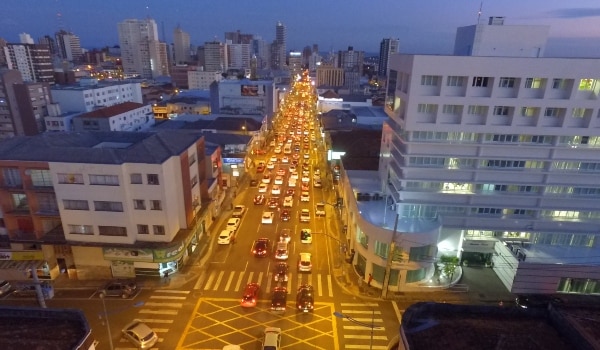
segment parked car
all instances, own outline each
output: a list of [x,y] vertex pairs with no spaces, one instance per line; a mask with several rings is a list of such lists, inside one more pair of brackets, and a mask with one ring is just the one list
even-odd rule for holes
[[257,303],[260,287],[258,283],[253,282],[247,284],[244,290],[242,298],[240,305],[243,307],[254,307],[258,304]]
[[296,301],[296,307],[298,311],[306,312],[313,311],[314,307],[314,297],[313,286],[306,284],[300,286],[297,292]]
[[226,228],[227,229],[229,229],[235,232],[239,227],[241,220],[238,218],[231,218],[227,221]]
[[537,295],[521,295],[517,296],[515,300],[515,304],[519,307],[524,309],[533,308],[547,308],[551,304],[561,304],[563,300],[559,298],[552,295],[539,294]]
[[130,323],[125,326],[122,330],[123,336],[138,348],[141,349],[148,349],[154,346],[158,340],[157,334],[147,325],[138,319],[135,319]]
[[10,283],[9,282],[4,280],[0,280],[0,296],[7,294],[11,291],[12,287]]
[[241,218],[245,212],[246,210],[246,209],[245,205],[237,205],[233,207],[232,217],[235,218]]
[[264,337],[263,337],[261,349],[264,350],[281,350],[281,329],[274,327],[266,327],[264,333]]
[[232,240],[235,232],[229,229],[225,229],[223,230],[222,230],[218,237],[218,239],[217,243],[220,245],[225,245],[230,244],[230,243]]
[[128,298],[136,294],[138,290],[136,282],[132,280],[114,280],[106,283],[98,292],[99,297],[120,297],[124,299]]

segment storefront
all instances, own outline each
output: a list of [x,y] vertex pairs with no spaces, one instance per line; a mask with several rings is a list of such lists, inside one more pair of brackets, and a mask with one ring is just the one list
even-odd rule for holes
[[[37,251],[0,251],[0,280],[8,280],[12,281],[19,280],[25,281],[33,279],[32,270],[36,271],[39,280],[50,280],[53,278],[53,274],[48,263],[45,261],[44,252],[35,250]],[[58,272],[54,271],[55,276]]]

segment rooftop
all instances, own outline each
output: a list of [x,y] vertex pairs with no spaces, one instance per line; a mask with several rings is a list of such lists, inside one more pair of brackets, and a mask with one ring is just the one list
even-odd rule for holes
[[109,118],[131,111],[144,107],[144,105],[140,103],[130,102],[126,102],[118,104],[112,106],[100,108],[94,110],[90,112],[84,113],[78,116],[80,118]]
[[131,81],[126,81],[121,80],[117,81],[113,81],[101,80],[97,84],[79,85],[81,84],[60,85],[56,84],[51,86],[51,90],[67,90],[80,91],[94,89],[107,87],[120,85],[124,85],[134,83]]
[[0,142],[0,160],[82,163],[103,164],[142,163],[151,164],[161,164],[169,158],[180,154],[203,136],[201,132],[172,130],[161,130],[156,132],[62,132],[44,133],[33,136],[17,136]]

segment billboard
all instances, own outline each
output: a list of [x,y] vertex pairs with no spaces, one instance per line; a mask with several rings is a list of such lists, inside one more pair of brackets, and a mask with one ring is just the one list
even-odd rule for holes
[[244,96],[258,96],[259,94],[261,95],[264,93],[261,91],[259,91],[259,86],[255,85],[241,85],[241,95]]

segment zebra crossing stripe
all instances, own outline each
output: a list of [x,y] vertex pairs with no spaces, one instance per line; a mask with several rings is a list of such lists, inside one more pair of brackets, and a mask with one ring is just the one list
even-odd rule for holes
[[259,272],[258,282],[259,284],[262,280],[264,272],[260,271],[262,272]]
[[232,271],[229,276],[228,280],[226,284],[224,292],[225,291],[229,291],[230,286],[232,281],[235,274],[236,273]]
[[341,313],[348,314],[381,314],[381,311],[377,310],[348,310],[342,309]]
[[[345,345],[344,349],[364,349],[366,348],[365,345]],[[387,350],[389,346],[385,345],[386,346],[378,345],[373,345],[369,347],[371,348],[369,349],[378,350]]]
[[236,292],[240,290],[240,287],[244,273],[244,271],[241,271],[236,284],[235,289]]
[[342,303],[339,305],[344,306],[349,306],[353,307],[357,306],[362,307],[366,306],[370,307],[373,307],[380,306],[376,303]]
[[[351,331],[349,330],[356,331],[369,331],[370,333],[370,329],[366,329],[365,326],[360,326],[344,325],[343,328],[344,330]],[[380,328],[374,328],[373,331],[376,332],[385,332],[385,329],[382,327],[378,327]]]
[[250,272],[248,279],[246,284],[247,284],[251,283],[253,278],[254,272]]
[[322,287],[321,278],[321,274],[318,274],[317,277],[317,285],[318,295],[322,295]]
[[377,336],[373,335],[372,337],[369,335],[356,335],[346,334],[345,333],[344,338],[351,339],[370,339],[372,338],[374,340],[384,340],[388,341],[387,336]]
[[139,311],[140,314],[157,314],[172,315],[176,315],[178,314],[178,310],[150,310],[144,309]]
[[381,318],[377,318],[373,319],[369,317],[370,318],[360,318],[352,317],[352,320],[345,318],[342,320],[345,322],[351,322],[353,321],[351,320],[358,321],[368,324],[371,324],[371,322],[376,323],[383,323],[383,321]]
[[153,291],[155,292],[153,293],[158,293],[175,294],[189,294],[190,292],[191,291],[175,290],[166,290],[158,289]]
[[332,280],[331,275],[329,275],[327,276],[328,284],[328,295],[329,297],[333,297]]
[[213,288],[213,291],[216,291],[218,288],[221,282],[225,271],[220,271],[220,272]]
[[177,296],[167,296],[157,295],[159,296],[154,295],[149,297],[151,298],[149,299],[154,299],[171,300],[185,300],[186,298],[187,297]]
[[212,284],[212,282],[215,276],[215,271],[212,271],[210,275],[205,286],[204,290],[209,290]]
[[183,307],[183,304],[181,303],[161,303],[148,302],[144,303],[144,306],[153,307],[164,307],[179,308]]
[[271,285],[273,278],[272,274],[270,271],[268,274],[267,284],[266,285],[266,290],[264,291],[270,291],[271,289]]

